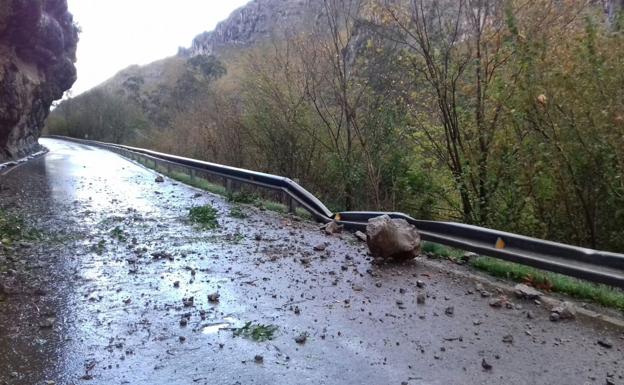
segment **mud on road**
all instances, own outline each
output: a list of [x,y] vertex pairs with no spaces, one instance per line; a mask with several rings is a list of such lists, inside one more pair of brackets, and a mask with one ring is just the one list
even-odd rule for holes
[[[173,182],[155,183],[156,174],[109,152],[55,140],[43,140],[50,152],[0,178],[0,208],[25,216],[28,225],[41,230],[40,237],[0,248],[0,384],[473,384],[624,384],[624,343],[622,331],[579,321],[550,322],[548,311],[534,302],[509,298],[509,306],[491,307],[491,298],[475,288],[475,283],[414,261],[399,265],[373,266],[365,246],[349,233],[327,236],[320,232],[317,224],[243,206],[244,218],[230,216],[231,204],[219,197]],[[209,204],[217,209],[218,229],[202,229],[188,221],[189,208]],[[245,325],[274,328],[272,339],[257,341],[239,330]]]

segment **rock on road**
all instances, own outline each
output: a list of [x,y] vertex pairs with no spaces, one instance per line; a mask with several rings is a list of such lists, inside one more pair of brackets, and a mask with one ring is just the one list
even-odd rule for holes
[[[25,242],[0,252],[0,265],[13,266],[0,276],[0,384],[397,384],[624,384],[623,331],[581,321],[550,322],[548,310],[530,300],[513,300],[515,306],[495,308],[474,288],[476,283],[415,261],[399,265],[374,266],[364,244],[348,233],[329,236],[317,230],[319,225],[246,206],[247,219],[229,216],[231,205],[224,199],[169,180],[155,184],[156,174],[115,154],[73,143],[42,139],[51,152],[0,177],[0,205],[7,210],[21,213],[43,233],[40,241]],[[218,210],[219,229],[201,230],[187,221],[188,208],[209,203]],[[250,322],[277,326],[274,340],[259,342],[233,335],[233,329]],[[210,293],[219,293],[218,301],[208,299]]]

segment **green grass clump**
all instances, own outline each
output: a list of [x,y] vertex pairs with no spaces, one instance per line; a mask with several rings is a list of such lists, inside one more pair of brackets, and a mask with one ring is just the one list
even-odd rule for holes
[[306,210],[300,207],[297,207],[295,210],[295,215],[301,218],[308,220],[312,220],[313,218],[312,214],[310,213]]
[[204,228],[208,228],[213,229],[219,226],[217,219],[217,210],[209,205],[200,206],[194,207],[189,210],[189,217],[192,222]]
[[121,242],[122,242],[126,241],[127,235],[124,231],[120,226],[117,226],[110,231],[110,236],[115,239],[116,239]]
[[247,322],[243,327],[234,329],[232,334],[235,336],[240,336],[246,338],[251,339],[257,342],[261,342],[274,339],[275,333],[279,328],[275,325],[254,324],[251,322]]
[[624,312],[624,292],[615,288],[604,285],[595,284],[559,274],[544,271],[510,262],[504,261],[488,257],[479,257],[470,263],[475,268],[494,276],[508,279],[519,282],[526,282],[538,288],[565,294],[581,300],[590,301]]
[[244,191],[239,192],[228,192],[226,197],[228,201],[235,203],[248,204],[256,204],[261,198],[256,194]]
[[36,231],[32,229],[28,229],[23,220],[19,217],[15,215],[11,215],[1,210],[0,211],[0,242],[5,245],[9,245],[20,240],[33,240],[38,239],[40,234]]
[[171,173],[164,173],[169,177],[176,180],[188,185],[222,196],[226,196],[227,192],[226,188],[220,185],[211,183],[207,180],[202,178],[197,177],[191,178],[191,176],[185,173],[172,171]]
[[257,205],[259,208],[263,208],[267,210],[279,213],[284,214],[288,213],[288,209],[287,206],[278,202],[271,201],[267,200],[261,200]]
[[100,240],[98,243],[91,246],[91,251],[97,254],[98,255],[102,255],[106,250],[106,241],[104,240]]
[[234,206],[230,209],[229,216],[231,217],[240,219],[244,219],[248,217],[247,213],[243,211],[241,207],[239,206]]

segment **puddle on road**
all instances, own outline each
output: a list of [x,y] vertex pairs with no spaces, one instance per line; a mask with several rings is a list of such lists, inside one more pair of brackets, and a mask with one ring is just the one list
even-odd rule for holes
[[232,317],[225,317],[222,322],[212,323],[204,326],[201,330],[202,334],[213,334],[217,333],[221,330],[227,329],[231,327],[235,324],[237,320]]

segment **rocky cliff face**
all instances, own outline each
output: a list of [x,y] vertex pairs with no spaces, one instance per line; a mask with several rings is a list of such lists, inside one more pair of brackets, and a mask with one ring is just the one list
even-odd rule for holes
[[321,11],[322,1],[314,0],[254,0],[243,7],[233,12],[228,19],[218,24],[215,30],[198,35],[193,41],[190,50],[184,50],[183,54],[198,55],[208,55],[217,54],[220,48],[235,46],[248,46],[270,37],[277,32],[285,32],[291,27],[301,30],[303,25],[314,21]]
[[70,88],[76,79],[75,56],[78,37],[78,31],[74,24],[72,15],[68,12],[66,0],[0,0],[0,161],[24,156],[38,148],[37,141],[53,101],[62,97],[64,91]]

